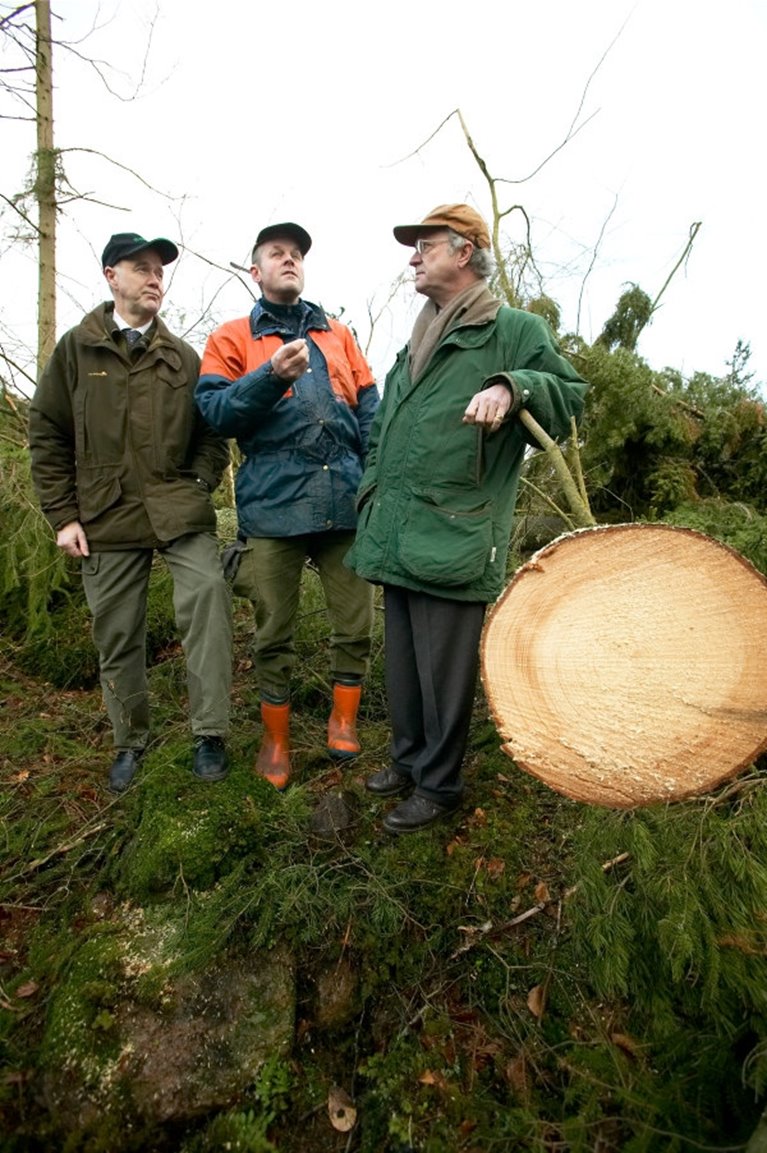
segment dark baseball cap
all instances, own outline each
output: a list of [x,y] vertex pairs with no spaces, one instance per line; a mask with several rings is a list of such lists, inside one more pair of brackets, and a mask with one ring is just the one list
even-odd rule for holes
[[253,247],[253,253],[261,245],[270,240],[281,237],[287,237],[295,241],[304,257],[312,246],[312,240],[308,232],[299,225],[292,222],[284,222],[264,227],[259,233]]
[[102,254],[102,270],[115,265],[121,260],[132,257],[143,251],[151,249],[159,254],[163,264],[168,264],[176,260],[179,254],[176,245],[166,238],[159,238],[148,240],[138,234],[132,232],[113,234],[110,238]]

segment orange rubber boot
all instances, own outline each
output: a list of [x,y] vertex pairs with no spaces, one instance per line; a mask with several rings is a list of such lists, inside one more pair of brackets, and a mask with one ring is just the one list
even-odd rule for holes
[[290,703],[274,704],[262,700],[261,707],[261,714],[264,730],[262,741],[255,764],[255,772],[271,783],[277,791],[282,791],[287,787],[290,777],[289,742],[289,721]]
[[361,749],[356,730],[356,719],[361,696],[361,684],[349,685],[333,683],[333,706],[328,723],[327,745],[330,756],[336,760],[350,759],[358,755]]

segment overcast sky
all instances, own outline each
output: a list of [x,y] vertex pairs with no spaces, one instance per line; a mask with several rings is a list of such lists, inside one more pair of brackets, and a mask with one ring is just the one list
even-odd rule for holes
[[[75,202],[59,220],[60,332],[106,295],[97,257],[111,232],[134,229],[148,237],[167,235],[184,246],[166,301],[169,317],[199,348],[209,325],[249,311],[251,296],[229,262],[245,263],[259,227],[280,220],[297,220],[315,239],[306,263],[306,296],[351,321],[364,347],[370,338],[369,310],[377,317],[368,356],[380,379],[409,334],[418,302],[408,282],[389,306],[390,288],[407,265],[409,251],[393,241],[392,225],[417,221],[441,201],[468,201],[490,216],[489,187],[471,156],[455,116],[433,137],[449,113],[459,108],[498,186],[501,209],[524,206],[545,291],[562,306],[562,329],[595,338],[629,280],[655,298],[681,255],[694,222],[702,224],[685,266],[676,275],[638,349],[653,367],[722,374],[738,339],[750,342],[756,378],[767,381],[767,338],[764,321],[764,66],[767,7],[761,0],[590,0],[545,2],[393,0],[374,6],[340,0],[271,4],[226,0],[199,7],[183,1],[54,0],[56,38],[75,44],[78,55],[55,48],[55,144],[64,151],[63,164],[74,189],[100,203]],[[4,210],[0,318],[3,335],[35,347],[35,251],[8,244],[11,214]],[[34,145],[33,125],[2,120],[2,193],[10,197],[21,187]],[[84,57],[98,58],[120,100],[110,94]],[[507,240],[522,239],[522,214],[508,216]],[[95,152],[136,171],[157,193]],[[575,117],[579,131],[558,152]]]

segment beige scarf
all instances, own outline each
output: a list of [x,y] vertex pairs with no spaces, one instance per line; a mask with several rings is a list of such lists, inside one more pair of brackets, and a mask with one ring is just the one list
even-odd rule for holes
[[483,279],[453,297],[445,307],[438,309],[432,300],[427,300],[415,321],[409,347],[409,363],[411,380],[414,384],[424,373],[439,342],[447,332],[457,327],[485,323],[494,319],[502,303],[489,290]]

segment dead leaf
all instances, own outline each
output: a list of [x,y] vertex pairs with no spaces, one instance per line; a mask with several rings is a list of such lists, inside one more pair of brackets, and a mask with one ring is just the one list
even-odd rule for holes
[[505,870],[506,862],[500,858],[492,858],[487,862],[486,869],[488,875],[495,879],[501,876]]
[[328,1094],[328,1113],[332,1127],[341,1132],[348,1132],[355,1126],[357,1117],[357,1111],[352,1099],[344,1089],[337,1085],[332,1085]]
[[426,1085],[432,1085],[441,1090],[447,1090],[447,1083],[443,1075],[427,1069],[418,1079],[419,1083]]
[[507,1063],[505,1070],[505,1076],[510,1086],[521,1099],[527,1099],[530,1091],[530,1086],[527,1063],[524,1053],[520,1053]]
[[10,778],[11,783],[22,783],[26,781],[30,776],[30,769],[23,769]]
[[617,1032],[610,1034],[610,1039],[613,1044],[620,1048],[630,1056],[636,1059],[640,1047],[637,1041],[625,1034]]
[[28,1078],[28,1074],[23,1071],[11,1071],[9,1070],[3,1074],[3,1082],[8,1085],[17,1084],[23,1084]]
[[15,991],[15,996],[19,998],[27,998],[33,996],[38,991],[39,987],[38,983],[33,980],[31,980],[19,985]]
[[532,1014],[538,1019],[542,1018],[545,1006],[545,988],[541,985],[536,985],[529,991],[527,999],[527,1005]]
[[547,903],[550,899],[550,893],[545,882],[541,881],[535,886],[534,894],[538,903],[543,904]]

